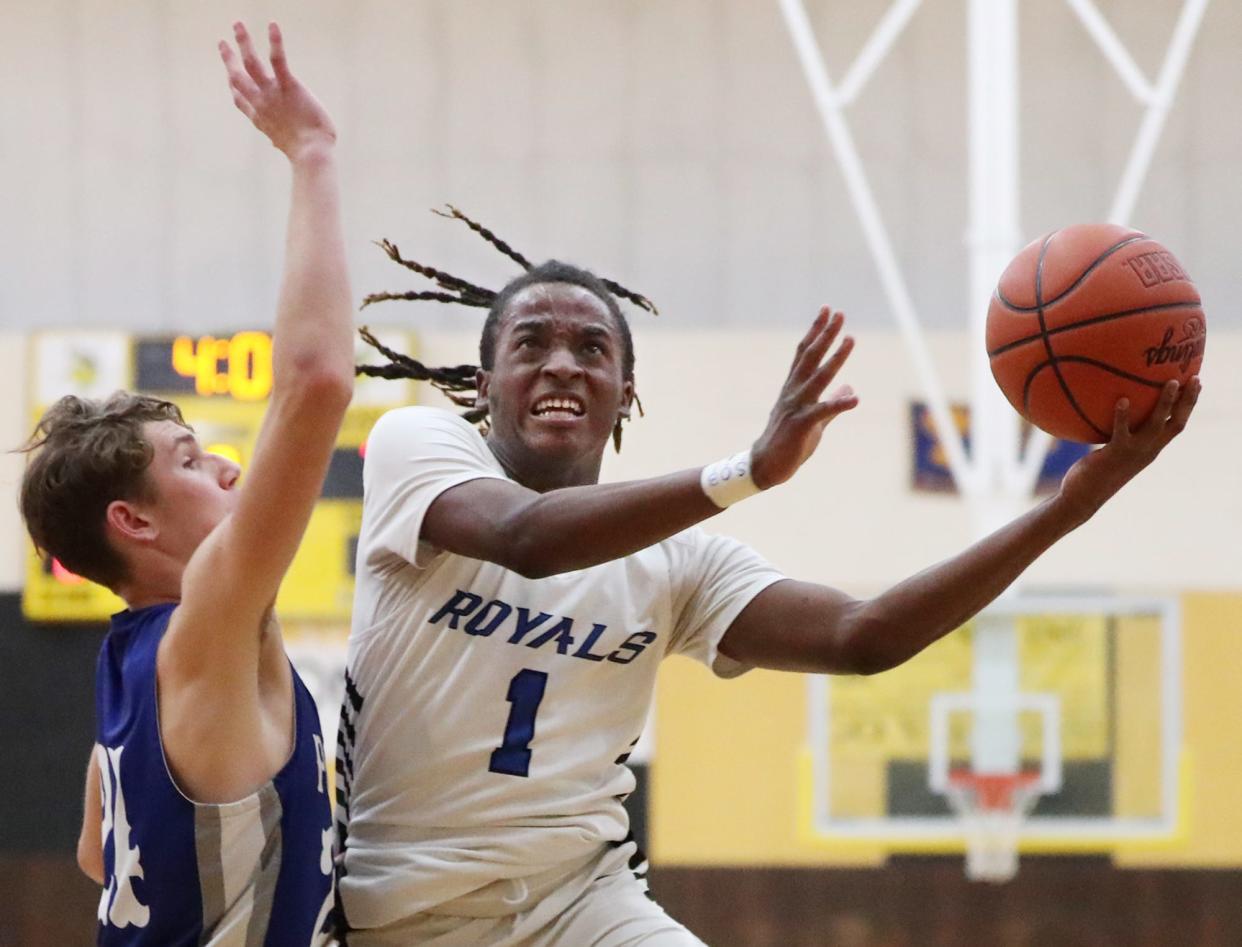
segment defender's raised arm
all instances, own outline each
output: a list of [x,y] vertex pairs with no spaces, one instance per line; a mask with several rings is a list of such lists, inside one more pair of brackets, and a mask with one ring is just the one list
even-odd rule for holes
[[[252,740],[258,712],[260,665],[280,677],[284,651],[262,641],[279,585],[295,554],[317,498],[353,388],[352,308],[341,226],[335,150],[336,132],[324,108],[290,71],[278,27],[269,26],[270,70],[261,62],[243,25],[235,24],[236,52],[227,42],[219,45],[235,104],[289,161],[292,178],[284,272],[273,332],[273,391],[254,453],[231,514],[214,529],[190,559],[183,578],[181,603],[161,647],[160,678],[186,686],[166,693],[187,696],[183,713],[178,696],[161,699],[165,736],[175,766],[202,776],[196,781],[214,797],[244,788],[248,777],[234,768],[226,786],[216,784],[213,756],[228,754],[239,738]],[[221,714],[210,728],[202,724],[196,709],[204,697],[219,701]],[[251,786],[271,767],[257,754]]]
[[341,230],[332,122],[287,66],[279,29],[270,26],[271,70],[261,63],[242,24],[235,25],[236,46],[220,47],[236,104],[289,160],[293,181],[284,277],[275,321],[272,394],[246,479],[233,461],[205,450],[176,403],[124,390],[99,400],[65,394],[43,414],[30,441],[21,494],[22,513],[37,549],[121,596],[127,608],[113,615],[95,667],[95,745],[87,771],[78,864],[105,889],[97,918],[100,945],[219,943],[241,930],[250,941],[328,945],[334,925],[333,828],[324,745],[315,701],[288,658],[271,608],[315,505],[352,391],[352,313]]

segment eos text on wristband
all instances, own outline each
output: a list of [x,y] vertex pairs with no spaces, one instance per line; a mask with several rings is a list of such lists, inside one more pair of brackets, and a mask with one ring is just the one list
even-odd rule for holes
[[720,461],[705,466],[701,471],[700,482],[703,491],[714,504],[722,509],[760,492],[751,476],[751,452],[747,450]]

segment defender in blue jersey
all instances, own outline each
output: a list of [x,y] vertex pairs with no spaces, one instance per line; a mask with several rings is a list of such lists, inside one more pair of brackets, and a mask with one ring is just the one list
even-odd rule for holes
[[35,545],[73,571],[113,588],[129,607],[113,617],[97,670],[97,743],[89,763],[79,863],[103,888],[98,913],[98,943],[106,945],[218,945],[300,947],[333,943],[333,837],[323,742],[313,701],[285,654],[272,603],[310,517],[352,392],[352,310],[341,230],[332,120],[288,69],[278,28],[270,25],[271,69],[263,65],[241,23],[234,25],[237,49],[219,44],[235,104],[290,162],[293,182],[284,278],[274,323],[272,397],[244,484],[235,463],[204,451],[174,404],[120,391],[102,403],[66,396],[49,409],[35,430],[21,492],[22,512]]

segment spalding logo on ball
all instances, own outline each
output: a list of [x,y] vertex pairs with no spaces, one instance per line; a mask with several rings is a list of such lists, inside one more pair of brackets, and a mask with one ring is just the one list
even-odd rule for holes
[[986,341],[993,376],[1012,405],[1030,422],[1058,438],[1100,444],[1111,437],[1115,405],[1121,397],[1130,400],[1129,423],[1135,428],[1149,417],[1167,380],[1183,383],[1199,372],[1205,348],[1206,327],[1199,294],[1181,265],[1163,246],[1140,232],[1115,224],[1085,224],[1064,228],[1031,243],[1003,271],[988,311]]

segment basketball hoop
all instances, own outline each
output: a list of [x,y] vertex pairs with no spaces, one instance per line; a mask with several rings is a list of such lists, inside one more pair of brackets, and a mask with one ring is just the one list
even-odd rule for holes
[[967,849],[966,875],[971,880],[999,883],[1011,880],[1017,874],[1018,860],[1017,847],[1023,821],[1032,810],[1041,793],[1041,777],[1034,772],[981,774],[966,770],[954,770],[949,773],[947,795],[951,806],[963,825]]

